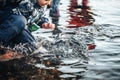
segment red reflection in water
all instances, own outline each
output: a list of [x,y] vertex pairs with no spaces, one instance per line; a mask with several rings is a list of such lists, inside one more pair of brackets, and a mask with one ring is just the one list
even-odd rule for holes
[[88,0],[82,0],[82,5],[78,5],[77,0],[71,0],[70,3],[69,10],[68,8],[70,16],[70,20],[69,21],[68,20],[69,24],[68,28],[75,28],[83,26],[87,26],[93,24],[94,20],[95,21],[93,17],[92,18],[92,13],[90,12],[91,10],[89,6],[88,5]]

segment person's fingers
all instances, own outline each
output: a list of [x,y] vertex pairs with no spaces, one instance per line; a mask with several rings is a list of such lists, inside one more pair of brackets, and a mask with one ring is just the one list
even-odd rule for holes
[[55,27],[55,24],[52,24],[52,29],[56,28]]
[[55,24],[49,23],[48,26],[49,28],[54,29],[55,28]]
[[51,28],[52,28],[52,24],[50,23],[48,23],[48,27]]
[[42,28],[48,29],[47,28],[48,24],[47,23],[43,23],[45,24],[42,24]]
[[42,28],[49,29],[54,29],[55,28],[55,24],[49,23],[44,23],[42,26]]

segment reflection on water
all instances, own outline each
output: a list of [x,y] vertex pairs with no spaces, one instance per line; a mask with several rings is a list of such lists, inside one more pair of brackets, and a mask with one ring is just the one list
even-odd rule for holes
[[[119,80],[120,78],[120,47],[120,26],[119,19],[120,5],[119,7],[120,0],[89,0],[87,4],[89,4],[89,6],[85,4],[80,6],[81,0],[61,0],[60,11],[61,16],[57,18],[52,18],[52,21],[57,25],[57,29],[55,30],[59,30],[62,32],[53,34],[52,35],[51,30],[46,31],[42,30],[38,30],[38,31],[33,33],[33,34],[36,38],[40,37],[41,38],[37,40],[39,41],[43,41],[42,44],[46,51],[49,51],[45,53],[51,53],[51,55],[45,54],[47,55],[42,55],[36,54],[35,56],[31,56],[17,60],[13,60],[12,62],[9,61],[4,63],[0,63],[0,80],[53,80]],[[87,50],[87,44],[95,44],[96,48],[92,50]],[[71,55],[67,56],[68,53],[75,53]],[[66,29],[65,27],[70,27],[70,29]],[[39,56],[41,57],[42,56],[44,58],[39,58]],[[79,52],[79,56],[78,54],[74,54]],[[52,54],[56,54],[55,56]],[[11,64],[15,63],[15,65]]]
[[69,10],[70,18],[69,22],[68,20],[69,24],[68,28],[75,28],[79,27],[93,24],[94,20],[95,21],[93,17],[92,18],[93,13],[91,11],[90,7],[88,5],[88,0],[82,0],[82,5],[78,5],[78,1],[76,0],[70,0],[70,3],[68,11]]

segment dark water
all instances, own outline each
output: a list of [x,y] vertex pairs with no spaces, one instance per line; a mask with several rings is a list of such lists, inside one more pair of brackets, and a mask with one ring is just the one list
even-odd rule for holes
[[[59,61],[55,60],[52,61],[55,63],[51,63],[50,60],[44,59],[44,62],[38,62],[33,65],[37,67],[37,69],[34,67],[30,68],[29,66],[26,71],[21,71],[24,70],[24,68],[20,71],[15,72],[16,70],[12,68],[12,73],[8,72],[7,75],[0,76],[1,80],[120,80],[120,46],[120,22],[119,24],[120,18],[120,0],[89,0],[87,7],[82,7],[81,4],[81,0],[61,0],[61,3],[59,7],[61,16],[58,18],[52,18],[54,23],[58,24],[58,29],[60,29],[63,31],[72,32],[73,35],[76,30],[77,36],[78,37],[74,36],[78,42],[75,46],[77,47],[69,47],[68,43],[71,38],[68,37],[72,35],[59,36],[61,37],[64,42],[60,44],[57,45],[57,46],[53,44],[54,42],[53,38],[48,38],[48,36],[51,36],[51,33],[46,33],[42,35],[38,34],[40,31],[36,32],[38,33],[33,33],[34,36],[44,37],[46,38],[42,40],[45,40],[43,45],[45,46],[47,50],[51,51],[51,53],[60,53],[58,54],[65,53],[70,53],[74,52],[79,53],[78,49],[82,53],[85,53],[81,56],[77,55],[79,54],[74,54],[69,56],[65,56],[60,58]],[[94,43],[96,46],[96,48],[92,50],[87,50],[87,52],[83,47],[87,48],[86,47],[85,44],[87,44]],[[82,45],[81,50],[77,48],[80,46]],[[71,29],[65,29],[65,27],[69,27]],[[76,49],[71,51],[71,48],[75,48]],[[51,43],[49,42],[53,42],[51,47]],[[78,43],[80,45],[78,47],[77,45]],[[18,63],[21,62],[18,59]],[[89,34],[91,35],[89,37],[88,33]],[[59,37],[57,40],[58,40],[59,43]],[[61,50],[62,51],[57,51],[57,50]],[[34,59],[33,61],[30,62],[34,62]],[[63,30],[61,29],[64,28]],[[67,52],[64,51],[69,51]]]

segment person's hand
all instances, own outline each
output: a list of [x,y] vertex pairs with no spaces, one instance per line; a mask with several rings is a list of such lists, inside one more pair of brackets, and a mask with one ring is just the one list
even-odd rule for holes
[[55,24],[51,23],[43,23],[42,26],[42,28],[49,29],[54,29],[55,28]]

